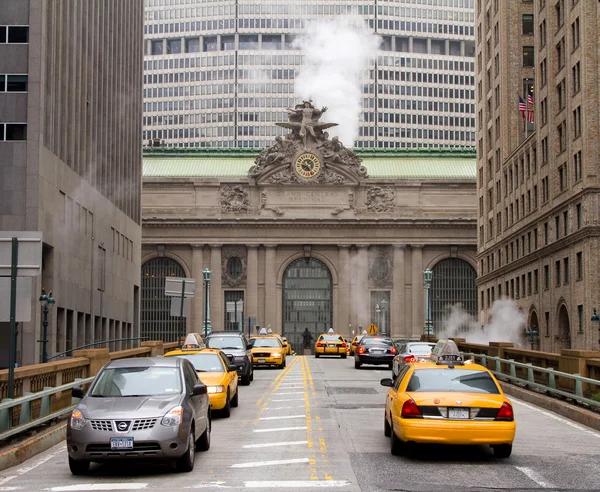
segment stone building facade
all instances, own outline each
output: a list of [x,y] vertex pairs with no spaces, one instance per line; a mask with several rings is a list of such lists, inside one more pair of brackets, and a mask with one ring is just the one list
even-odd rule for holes
[[[591,318],[595,308],[600,308],[600,254],[600,127],[600,90],[598,85],[600,38],[600,3],[591,1],[509,2],[478,0],[476,4],[478,111],[478,253],[480,322],[487,322],[494,299],[513,298],[525,315],[534,347],[555,352],[563,348],[586,349],[597,348],[599,334],[592,327]],[[528,122],[519,111],[517,93],[523,99],[525,111],[533,111],[533,122]]]
[[[43,0],[2,0],[0,17],[0,231],[39,231],[43,233],[43,270],[33,283],[32,321],[19,326],[17,362],[21,365],[40,362],[41,316],[38,299],[42,288],[53,292],[56,303],[49,316],[48,352],[50,356],[83,345],[110,338],[134,336],[139,315],[141,155],[143,4],[137,0],[66,2]],[[0,323],[0,364],[7,364],[8,323]]]
[[455,151],[373,151],[360,154],[362,162],[339,159],[324,150],[310,150],[321,166],[316,172],[302,160],[304,150],[299,146],[300,157],[290,159],[268,150],[258,157],[245,150],[216,151],[156,149],[145,154],[143,188],[142,307],[142,333],[153,338],[169,339],[178,333],[178,319],[170,317],[164,293],[164,276],[182,276],[196,278],[197,286],[187,331],[202,331],[204,316],[202,269],[212,270],[209,296],[211,329],[239,329],[241,318],[233,318],[235,301],[243,301],[243,318],[256,317],[257,322],[287,336],[296,347],[301,343],[301,332],[308,326],[315,336],[331,327],[347,336],[374,322],[380,330],[395,337],[417,338],[424,332],[425,298],[423,272],[427,267],[434,271],[433,318],[438,329],[448,305],[460,302],[475,315],[477,311],[475,279],[476,223],[475,154]]

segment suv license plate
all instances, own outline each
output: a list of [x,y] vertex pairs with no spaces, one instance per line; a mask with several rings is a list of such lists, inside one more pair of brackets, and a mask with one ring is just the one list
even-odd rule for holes
[[122,438],[111,438],[110,441],[111,450],[132,449],[133,449],[133,438],[131,437],[126,437]]
[[469,409],[461,408],[449,408],[448,411],[448,418],[451,419],[469,419]]

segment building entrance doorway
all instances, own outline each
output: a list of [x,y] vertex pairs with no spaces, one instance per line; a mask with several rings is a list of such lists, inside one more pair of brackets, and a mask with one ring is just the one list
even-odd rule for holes
[[302,353],[303,347],[303,338],[302,334],[307,327],[312,336],[311,350],[318,335],[325,332],[332,327],[333,319],[332,276],[327,266],[320,260],[313,258],[301,258],[292,262],[287,268],[284,274],[282,288],[283,310],[283,322],[282,333],[292,345],[293,349],[298,353]]

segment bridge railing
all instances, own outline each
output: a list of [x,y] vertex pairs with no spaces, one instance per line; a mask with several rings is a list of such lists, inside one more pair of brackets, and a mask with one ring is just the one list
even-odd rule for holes
[[[532,390],[537,390],[549,394],[567,398],[600,410],[600,402],[586,397],[584,393],[585,385],[595,388],[595,392],[600,391],[600,380],[584,377],[578,374],[571,374],[559,371],[551,367],[543,367],[535,366],[531,363],[524,363],[509,359],[491,356],[485,354],[464,352],[465,357],[473,358],[477,362],[491,370],[499,379],[523,385]],[[572,384],[564,386],[573,387],[573,391],[562,389],[558,386],[558,379],[568,381]]]
[[112,360],[133,357],[149,357],[162,355],[178,346],[178,342],[166,343],[159,341],[141,342],[142,347],[113,352],[109,352],[107,348],[99,349],[88,349],[76,351],[73,358],[15,368],[15,399],[8,399],[8,370],[0,370],[0,441],[62,416],[71,411],[74,406],[71,396],[71,388],[80,384],[89,383],[104,364]]

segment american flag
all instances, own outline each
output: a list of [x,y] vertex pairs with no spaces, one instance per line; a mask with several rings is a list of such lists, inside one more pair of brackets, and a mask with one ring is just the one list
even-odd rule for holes
[[532,109],[528,110],[527,111],[527,120],[529,123],[533,123],[534,121],[534,110]]
[[525,102],[521,97],[522,96],[518,95],[519,106],[519,110],[522,114],[522,118],[525,119],[526,114],[528,111],[527,106]]
[[531,93],[528,93],[527,96],[527,103],[532,106],[534,105],[534,101],[533,97]]

